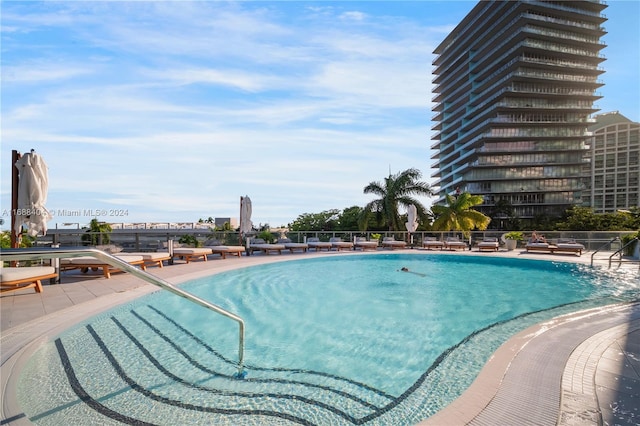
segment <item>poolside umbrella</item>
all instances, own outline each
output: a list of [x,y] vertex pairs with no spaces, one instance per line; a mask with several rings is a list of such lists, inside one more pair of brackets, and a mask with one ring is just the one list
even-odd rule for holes
[[239,230],[241,235],[244,235],[252,231],[253,225],[251,220],[252,208],[250,197],[246,196],[240,198],[240,225]]
[[[417,217],[417,211],[416,206],[412,204],[408,206],[408,220],[405,224],[407,230],[410,234],[416,231],[418,226]],[[410,244],[413,244],[413,235],[410,235]]]
[[408,220],[405,224],[406,228],[409,233],[415,232],[418,226],[417,217],[417,210],[415,206],[416,205],[411,204],[408,208]]
[[51,220],[52,216],[45,206],[47,200],[48,184],[48,171],[47,166],[43,158],[32,150],[31,152],[23,155],[16,161],[15,166],[18,170],[17,210],[15,212],[15,232],[19,235],[24,224],[27,228],[28,235],[34,237],[39,233],[46,234],[47,228],[47,221]]

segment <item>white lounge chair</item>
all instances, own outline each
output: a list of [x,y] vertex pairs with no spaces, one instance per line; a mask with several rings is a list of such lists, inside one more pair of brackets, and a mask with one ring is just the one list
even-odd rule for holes
[[347,241],[343,241],[341,238],[337,237],[331,237],[330,240],[331,246],[333,250],[334,248],[338,251],[343,250],[352,250],[354,246],[353,242]]
[[285,248],[286,249],[293,253],[294,251],[298,251],[307,252],[309,245],[306,243],[295,243],[290,240],[292,239],[287,238],[277,239],[277,244],[283,244]]
[[555,245],[554,253],[561,252],[576,253],[579,257],[585,249],[584,245],[579,243],[572,239],[559,239]]
[[385,248],[389,248],[393,250],[397,248],[401,249],[402,248],[406,248],[407,243],[404,241],[399,241],[394,239],[394,237],[384,237],[382,243],[382,247]]
[[202,258],[203,261],[207,261],[207,256],[213,253],[210,248],[199,247],[201,248],[187,247],[173,248],[173,257],[183,260],[187,263],[189,263],[194,259]]
[[462,241],[456,237],[449,237],[445,240],[444,245],[444,247],[449,250],[464,250],[468,247],[466,242]]
[[426,237],[424,241],[423,242],[423,248],[430,249],[437,249],[442,250],[444,247],[444,242],[438,240],[434,237]]
[[367,250],[377,250],[379,244],[378,241],[368,241],[366,238],[362,237],[357,237],[355,243],[355,248],[358,249],[358,248],[364,251]]
[[499,249],[499,243],[497,238],[495,237],[486,237],[476,246],[478,247],[478,251],[498,251]]
[[42,280],[54,278],[58,276],[54,267],[41,266],[33,267],[2,267],[2,262],[0,262],[0,292],[15,291],[25,289],[34,288],[37,293],[43,292]]
[[[60,260],[61,270],[68,270],[79,269],[84,273],[88,272],[90,269],[95,270],[102,269],[104,277],[108,279],[111,275],[111,273],[121,271],[120,269],[91,256],[84,256],[80,257],[68,258]],[[145,262],[142,256],[125,254],[113,254],[113,256],[124,262],[134,266],[139,266],[142,270],[146,270]]]
[[164,261],[170,261],[172,257],[168,252],[127,252],[126,255],[133,255],[140,256],[143,258],[145,266],[156,266],[162,269]]
[[212,250],[212,254],[218,254],[223,258],[221,259],[226,259],[226,256],[229,255],[241,257],[242,253],[246,253],[246,248],[243,246],[235,246],[218,245],[214,246],[205,246]]
[[274,244],[266,243],[264,239],[257,238],[250,241],[249,249],[251,253],[258,251],[268,254],[271,252],[276,252],[281,255],[282,250],[286,250],[284,244]]
[[316,237],[311,237],[307,238],[307,244],[309,249],[314,249],[318,251],[325,249],[328,251],[330,251],[332,247],[332,243],[330,242],[326,242],[320,241],[320,239]]

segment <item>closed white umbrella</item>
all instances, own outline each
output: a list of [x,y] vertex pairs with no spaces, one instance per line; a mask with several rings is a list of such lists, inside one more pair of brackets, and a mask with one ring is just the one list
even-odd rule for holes
[[413,237],[412,233],[415,232],[418,226],[417,217],[417,211],[416,206],[412,204],[408,206],[408,219],[405,224],[406,228],[409,233],[409,241],[412,246],[413,244]]
[[408,220],[405,224],[406,228],[409,233],[411,233],[415,232],[418,226],[417,217],[417,210],[414,204],[408,206]]
[[250,197],[246,196],[241,198],[240,203],[240,225],[239,229],[241,234],[245,234],[252,231],[253,225],[251,220],[252,208]]
[[48,183],[48,169],[44,159],[33,151],[23,155],[16,161],[15,166],[18,170],[18,182],[17,209],[15,213],[15,230],[16,234],[20,234],[23,225],[27,226],[27,234],[33,237],[41,233],[45,236],[47,229],[47,222],[52,219],[52,216],[45,206],[47,201]]

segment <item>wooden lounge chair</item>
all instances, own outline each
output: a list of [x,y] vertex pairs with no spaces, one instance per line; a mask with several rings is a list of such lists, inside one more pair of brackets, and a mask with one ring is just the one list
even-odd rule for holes
[[213,254],[218,254],[223,258],[221,259],[226,259],[226,256],[229,255],[241,257],[242,253],[246,252],[246,248],[243,246],[233,246],[217,245],[215,246],[207,246],[206,248],[210,248]]
[[[61,259],[61,270],[68,270],[79,269],[84,273],[88,272],[90,269],[95,270],[102,269],[104,277],[108,279],[111,275],[111,273],[121,271],[121,270],[94,257],[90,256],[84,256],[80,257],[77,257],[65,259]],[[133,266],[139,266],[142,270],[146,270],[145,262],[142,256],[123,254],[114,254],[115,257]]]
[[479,243],[478,244],[478,251],[498,251],[499,249],[499,243],[497,238],[495,237],[486,237]]
[[530,241],[526,244],[525,248],[527,252],[547,252],[551,253],[554,246],[553,246],[546,242]]
[[272,252],[276,252],[277,254],[281,254],[282,250],[286,250],[284,244],[274,244],[266,243],[265,239],[257,238],[250,241],[249,249],[251,253],[258,251],[265,253],[263,254],[268,254]]
[[426,238],[423,242],[423,248],[429,249],[437,249],[442,250],[444,247],[444,242],[438,240],[434,237],[426,237]]
[[54,267],[1,267],[0,261],[0,293],[25,289],[34,288],[37,293],[43,292],[42,280],[54,278],[58,276]]
[[277,244],[284,244],[285,248],[286,249],[290,251],[292,253],[297,250],[298,251],[306,252],[310,246],[306,243],[295,243],[290,240],[292,239],[287,238],[277,239]]
[[352,250],[354,246],[353,242],[347,241],[343,241],[341,238],[337,237],[331,237],[330,240],[331,246],[333,250],[334,248],[338,251],[343,250]]
[[457,250],[459,249],[464,250],[468,247],[466,242],[462,241],[455,237],[449,237],[445,240],[444,245],[444,247],[449,250]]
[[574,253],[581,257],[583,251],[585,250],[585,246],[571,239],[560,239],[554,244],[543,242],[529,242],[525,247],[527,252],[546,252],[554,254],[557,253]]
[[319,238],[315,237],[310,237],[308,238],[307,239],[307,244],[309,249],[315,249],[316,251],[320,251],[324,249],[328,251],[330,251],[332,247],[332,246],[331,242],[324,242],[319,240]]
[[202,248],[204,247],[196,248],[180,247],[173,249],[173,257],[186,261],[186,263],[190,263],[191,260],[196,259],[202,258],[203,261],[207,261],[207,256],[213,253],[210,248]]
[[394,237],[384,237],[382,243],[382,247],[385,248],[389,248],[393,250],[397,248],[399,249],[406,248],[407,243],[404,241],[399,241],[394,239]]
[[126,255],[134,255],[143,257],[145,267],[154,266],[161,268],[164,266],[163,263],[165,261],[170,261],[172,258],[169,252],[130,252],[132,253],[127,252]]
[[362,237],[358,237],[357,239],[356,237],[355,246],[354,244],[355,249],[360,249],[363,251],[370,250],[374,251],[377,250],[379,244],[378,241],[368,241],[366,238]]
[[559,239],[555,245],[553,252],[554,253],[558,252],[575,253],[580,257],[582,253],[585,249],[585,246],[571,239]]

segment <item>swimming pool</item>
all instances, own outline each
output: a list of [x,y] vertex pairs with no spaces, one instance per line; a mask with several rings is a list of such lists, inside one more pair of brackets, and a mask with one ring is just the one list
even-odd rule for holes
[[[306,259],[248,268],[185,284],[183,288],[242,316],[247,323],[246,380],[233,379],[237,346],[236,325],[171,294],[157,293],[93,319],[64,334],[34,355],[21,377],[17,393],[26,414],[36,424],[86,423],[89,418],[100,424],[140,423],[174,424],[412,424],[437,412],[466,389],[494,350],[511,335],[535,323],[566,312],[622,300],[638,299],[637,279],[568,264],[482,256],[379,254]],[[399,272],[405,266],[411,272]]]

